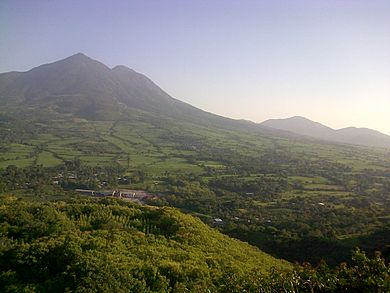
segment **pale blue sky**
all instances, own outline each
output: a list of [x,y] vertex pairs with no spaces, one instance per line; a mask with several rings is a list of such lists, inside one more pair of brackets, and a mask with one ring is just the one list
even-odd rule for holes
[[198,1],[183,0],[179,1],[33,1],[1,0],[0,8],[0,72],[15,70],[24,71],[41,64],[50,62],[81,52],[110,66],[121,64],[126,65],[148,76],[173,96],[208,111],[235,118],[242,118],[259,122],[269,118],[280,118],[297,115],[304,116],[336,128],[350,126],[369,127],[390,134],[390,0],[340,0]]

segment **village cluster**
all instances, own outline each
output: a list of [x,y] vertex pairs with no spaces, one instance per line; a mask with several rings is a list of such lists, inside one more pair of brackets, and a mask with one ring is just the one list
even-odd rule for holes
[[148,199],[156,197],[156,195],[145,192],[147,191],[139,190],[109,190],[101,191],[82,189],[76,189],[75,191],[80,194],[85,195],[99,197],[113,197],[120,198],[136,202],[143,204],[146,199]]

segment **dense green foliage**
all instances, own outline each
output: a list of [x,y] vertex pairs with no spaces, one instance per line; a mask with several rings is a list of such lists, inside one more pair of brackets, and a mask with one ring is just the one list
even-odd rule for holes
[[103,199],[98,201],[88,200],[75,200],[68,202],[29,202],[8,197],[0,200],[0,291],[5,292],[37,291],[44,292],[60,292],[68,290],[83,292],[135,292],[154,291],[165,292],[169,290],[182,291],[186,290],[204,292],[208,289],[217,291],[224,282],[225,275],[232,273],[238,278],[252,271],[264,274],[272,267],[286,270],[290,267],[287,262],[277,260],[246,244],[223,235],[203,224],[197,219],[170,208],[160,208],[144,207],[121,201]]
[[390,287],[390,268],[377,254],[372,260],[359,250],[355,252],[352,266],[343,264],[332,270],[324,263],[315,268],[308,265],[292,267],[286,262],[275,259],[242,242],[227,237],[208,227],[195,218],[181,213],[173,208],[157,208],[134,205],[124,201],[109,199],[93,200],[77,199],[66,202],[31,202],[5,196],[0,202],[0,292],[149,292],[317,292],[386,292]]
[[389,292],[390,288],[390,267],[381,259],[379,254],[372,258],[368,258],[363,251],[356,250],[353,255],[353,265],[349,266],[345,263],[339,264],[341,265],[331,270],[324,262],[315,267],[305,264],[301,266],[296,265],[293,270],[283,274],[279,271],[273,271],[270,276],[260,279],[255,277],[251,279],[242,279],[239,286],[235,285],[236,279],[231,283],[232,292],[363,292],[367,293],[372,292]]

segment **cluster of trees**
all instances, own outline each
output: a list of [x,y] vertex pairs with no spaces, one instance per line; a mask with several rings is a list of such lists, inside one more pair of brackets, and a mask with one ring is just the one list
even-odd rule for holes
[[19,168],[13,165],[9,165],[6,169],[0,169],[0,192],[11,190],[20,189],[32,189],[36,191],[41,190],[41,187],[45,185],[50,184],[52,173],[48,169],[44,168],[40,165],[33,166],[25,168]]
[[23,168],[19,168],[14,165],[10,165],[4,169],[0,169],[0,192],[21,189],[30,189],[39,192],[43,191],[44,187],[51,185],[57,185],[66,190],[71,190],[77,188],[96,189],[106,187],[113,187],[117,186],[119,182],[128,183],[131,179],[123,175],[125,169],[117,164],[105,166],[90,166],[83,164],[77,159],[65,162],[65,164],[56,167],[46,168],[41,165],[36,165]]
[[80,160],[77,159],[65,162],[65,164],[54,168],[53,171],[57,174],[56,179],[63,188],[68,190],[77,188],[96,189],[107,187],[117,187],[119,179],[123,181],[125,179],[123,175],[125,169],[118,164],[114,164],[101,166],[90,166],[83,164]]
[[272,271],[269,277],[261,278],[257,276],[247,277],[240,279],[233,275],[228,280],[225,292],[326,292],[388,292],[390,289],[390,266],[381,258],[380,254],[376,254],[374,257],[370,258],[362,251],[358,249],[353,252],[352,259],[352,266],[342,262],[338,267],[331,269],[324,261],[315,267],[307,263],[300,265],[295,265],[293,270],[286,272],[281,272],[277,270]]
[[279,176],[279,177],[270,176],[266,176],[262,175],[262,176],[254,178],[244,179],[237,177],[226,176],[222,177],[218,177],[209,181],[209,187],[217,193],[221,194],[225,191],[233,192],[242,194],[253,195],[258,195],[265,199],[272,199],[275,195],[287,190],[289,186],[288,182],[286,177]]

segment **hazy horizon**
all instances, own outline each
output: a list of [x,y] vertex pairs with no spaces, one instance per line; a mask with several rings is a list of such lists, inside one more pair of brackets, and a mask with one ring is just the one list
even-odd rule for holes
[[302,116],[336,129],[352,126],[371,128],[390,135],[390,34],[387,30],[390,26],[390,1],[277,1],[163,1],[129,1],[69,1],[56,3],[47,1],[1,1],[0,6],[0,52],[3,57],[0,63],[0,72],[25,71],[42,64],[56,61],[81,52],[111,67],[122,64],[146,75],[172,96],[205,110],[224,116],[261,122],[267,119]]

